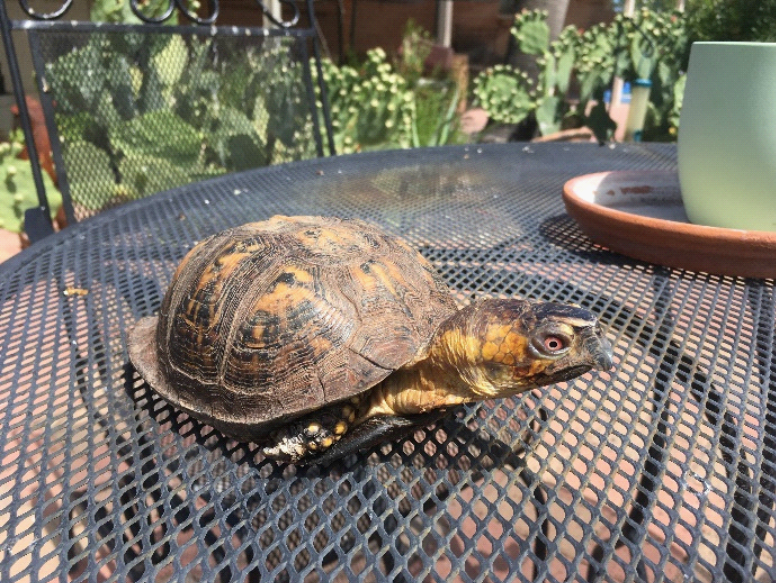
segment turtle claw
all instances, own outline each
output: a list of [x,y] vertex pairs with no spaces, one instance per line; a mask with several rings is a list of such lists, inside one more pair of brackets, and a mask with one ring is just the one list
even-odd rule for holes
[[279,439],[271,446],[264,446],[261,451],[264,456],[281,462],[296,463],[303,459],[308,453],[308,449],[300,438],[292,436],[284,436]]

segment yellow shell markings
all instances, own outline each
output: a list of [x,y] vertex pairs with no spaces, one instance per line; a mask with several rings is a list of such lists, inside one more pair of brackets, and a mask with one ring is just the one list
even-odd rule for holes
[[344,354],[348,337],[355,325],[352,317],[342,312],[331,298],[318,294],[327,290],[316,288],[315,266],[304,266],[304,261],[295,258],[297,265],[285,262],[256,296],[245,303],[244,312],[249,315],[242,325],[234,328],[224,363],[224,380],[233,391],[245,394],[263,393],[266,399],[273,399],[281,409],[293,402],[326,402],[326,389],[330,382],[328,369],[350,370]]
[[347,274],[338,284],[339,293],[355,307],[353,316],[358,322],[349,347],[354,353],[389,372],[414,359],[421,344],[433,331],[444,312],[438,297],[432,296],[432,284],[421,270],[403,268],[403,257],[399,255],[398,262],[391,261],[389,254],[379,254],[349,264]]
[[354,278],[363,289],[369,292],[372,292],[378,289],[384,289],[394,298],[400,298],[395,285],[396,282],[401,281],[402,273],[400,269],[393,263],[371,260],[360,265],[358,269],[352,269],[351,273]]
[[[281,335],[264,325],[256,325],[251,331],[251,337],[246,336],[242,343],[242,348],[257,349],[272,349],[277,351],[275,357],[283,361],[285,369],[293,369],[297,366],[305,366],[306,362],[294,363],[295,356],[294,351],[303,346],[322,355],[332,348],[331,340],[327,336],[328,323],[332,318],[332,307],[308,288],[280,284],[271,293],[261,296],[253,306],[252,314],[269,314],[271,319],[277,318],[278,332],[284,330],[286,335]],[[267,322],[271,328],[273,322]],[[265,364],[256,362],[257,365]]]
[[175,358],[164,357],[181,404],[208,414],[215,419],[233,419],[253,415],[251,398],[234,390],[230,385],[222,383],[228,334],[237,304],[234,299],[242,297],[251,286],[261,287],[261,281],[251,273],[262,273],[263,267],[255,261],[266,256],[269,245],[266,237],[244,232],[242,227],[213,237],[191,251],[189,263],[166,297],[160,315],[167,324],[166,352]]
[[337,260],[352,254],[363,254],[366,247],[370,247],[370,239],[358,231],[343,229],[338,225],[333,227],[323,226],[314,226],[297,230],[291,235],[313,256],[325,256]]
[[395,322],[401,322],[403,326],[411,326],[415,324],[412,306],[422,305],[428,296],[428,286],[433,285],[432,281],[418,280],[405,273],[400,266],[382,257],[370,259],[350,268],[349,273],[352,283],[343,287],[343,293],[360,302],[360,314],[367,317],[370,311],[378,313],[380,318],[390,321],[385,315],[395,313]]
[[189,251],[179,263],[173,275],[172,281],[179,281],[182,275],[189,264],[193,260],[198,256],[201,251],[205,250],[211,239],[207,239],[197,244],[191,249]]
[[185,305],[183,313],[191,326],[196,327],[202,322],[214,322],[219,315],[217,312],[218,302],[214,300],[221,297],[223,289],[233,273],[239,268],[243,259],[250,257],[258,246],[239,253],[226,253],[221,255],[204,270],[194,287],[195,295],[189,298]]
[[314,217],[277,218],[232,229],[198,244],[182,262],[163,306],[158,344],[171,381],[181,388],[181,401],[192,402],[192,410],[212,411],[213,418],[259,423],[286,414],[298,414],[371,388],[392,371],[414,358],[419,346],[445,316],[454,310],[454,302],[434,276],[433,268],[416,251],[366,223]]
[[226,247],[203,271],[200,276],[190,288],[195,292],[182,301],[172,324],[175,328],[174,333],[179,340],[179,359],[187,363],[197,363],[197,371],[189,367],[184,371],[187,375],[196,377],[203,382],[212,382],[213,377],[219,372],[220,335],[217,329],[225,323],[223,311],[227,305],[223,300],[225,286],[235,272],[241,268],[243,261],[251,257],[264,246],[254,245],[243,246],[239,252],[230,252],[231,246]]
[[[230,357],[238,353],[246,353],[250,358],[250,362],[239,363],[239,359],[230,364],[239,368],[267,367],[269,359],[281,358],[283,349],[289,349],[286,336],[290,333],[298,335],[302,332],[296,324],[289,323],[288,319],[302,306],[320,302],[313,290],[302,284],[312,282],[312,275],[300,269],[284,269],[279,272],[268,286],[260,291],[257,297],[243,299],[248,304],[242,309],[248,316],[242,324],[234,328],[230,344],[232,348]],[[309,322],[310,318],[306,315],[304,319]]]
[[[271,289],[266,293],[260,295],[252,307],[251,313],[264,312],[270,314],[286,314],[294,307],[305,301],[313,301],[317,299],[314,291],[307,287],[293,284],[289,281],[296,281],[303,283],[301,279],[296,279],[300,274],[300,270],[292,271],[286,270],[279,275]],[[307,282],[311,281],[312,277],[306,277]],[[259,345],[261,345],[261,338],[257,338]]]

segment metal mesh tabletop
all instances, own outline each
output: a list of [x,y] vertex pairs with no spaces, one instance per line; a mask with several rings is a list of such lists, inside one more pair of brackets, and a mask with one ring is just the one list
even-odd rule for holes
[[[0,267],[0,571],[1,581],[384,581],[776,581],[776,365],[774,343],[775,302],[773,281],[736,279],[658,267],[619,256],[591,243],[565,213],[560,194],[563,182],[576,175],[605,170],[674,168],[676,148],[666,145],[612,147],[546,144],[460,147],[357,155],[276,166],[188,186],[107,212],[42,241]],[[577,303],[598,313],[614,346],[616,368],[516,398],[467,407],[404,440],[322,467],[283,466],[264,460],[254,444],[238,444],[179,412],[151,392],[127,362],[126,339],[130,325],[157,309],[176,265],[195,242],[221,229],[278,213],[339,215],[368,219],[405,238],[435,264],[462,306],[476,298],[522,296]]]

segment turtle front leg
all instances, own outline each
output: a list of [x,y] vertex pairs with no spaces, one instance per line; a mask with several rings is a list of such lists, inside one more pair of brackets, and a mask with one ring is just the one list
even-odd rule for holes
[[342,438],[350,429],[357,419],[362,400],[362,396],[356,396],[347,401],[333,405],[291,421],[287,424],[273,431],[268,438],[266,445],[262,448],[262,452],[266,457],[286,462],[297,463],[309,457],[317,456],[330,448]]
[[405,437],[417,429],[434,423],[447,413],[443,410],[436,410],[428,413],[409,416],[381,416],[368,419],[354,427],[345,438],[337,442],[310,462],[321,464],[327,464],[339,458],[358,453],[369,452],[373,447],[388,442],[393,442]]

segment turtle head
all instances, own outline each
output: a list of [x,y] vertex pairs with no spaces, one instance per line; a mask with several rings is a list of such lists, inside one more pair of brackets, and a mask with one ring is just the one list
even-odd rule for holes
[[455,367],[471,393],[471,400],[510,396],[545,385],[569,380],[592,369],[607,370],[612,367],[612,349],[602,332],[596,317],[589,311],[578,307],[555,303],[539,303],[516,299],[502,300],[486,300],[462,310],[443,324],[438,337],[449,362]]

